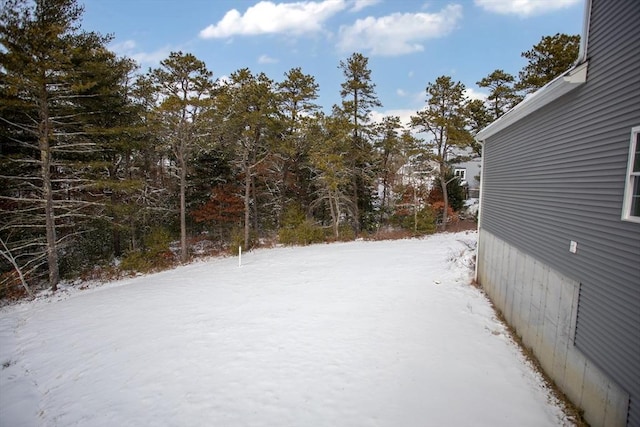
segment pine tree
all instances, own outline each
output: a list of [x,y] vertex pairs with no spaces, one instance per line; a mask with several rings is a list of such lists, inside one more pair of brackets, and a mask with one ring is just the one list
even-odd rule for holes
[[[479,99],[473,99],[468,101],[466,108],[469,120],[469,129],[472,134],[475,135],[482,129],[490,124],[493,120],[492,116],[486,107],[485,102]],[[471,144],[473,151],[477,156],[481,156],[482,147],[475,139]]]
[[159,96],[159,103],[156,110],[158,116],[157,121],[160,125],[160,137],[165,143],[172,160],[179,183],[179,203],[181,240],[181,261],[186,262],[188,258],[186,214],[186,200],[188,167],[199,147],[204,141],[203,134],[207,131],[201,128],[201,118],[205,110],[210,106],[213,87],[213,83],[211,79],[212,73],[207,69],[205,64],[190,53],[172,52],[167,59],[161,61],[160,67],[150,72],[150,77]]
[[99,205],[91,191],[95,189],[96,155],[98,148],[91,136],[101,127],[93,118],[111,95],[114,86],[108,83],[102,84],[100,80],[118,73],[112,67],[116,61],[114,55],[105,48],[109,38],[92,32],[80,32],[79,22],[83,9],[73,0],[5,0],[0,13],[0,80],[1,84],[0,115],[4,137],[2,152],[3,176],[1,215],[5,221],[0,230],[5,236],[4,242],[25,253],[24,265],[29,273],[34,273],[46,259],[49,285],[54,292],[60,279],[59,248],[62,241],[69,243],[82,231],[78,226],[78,221],[94,216]]
[[544,36],[538,44],[534,45],[532,49],[521,54],[522,57],[526,58],[529,62],[519,73],[519,80],[515,86],[517,90],[522,90],[528,93],[534,92],[564,72],[569,70],[578,57],[580,42],[580,36],[557,33],[555,36]]
[[[114,256],[119,257],[127,250],[136,252],[146,247],[144,243],[150,233],[174,223],[175,200],[171,197],[175,181],[167,167],[169,162],[166,148],[163,144],[162,134],[157,112],[159,94],[148,74],[134,74],[125,79],[122,96],[131,101],[126,111],[112,118],[115,123],[119,123],[120,131],[112,136],[111,149],[106,150],[110,164],[109,181],[105,184],[110,195],[110,202],[107,206],[113,233]],[[126,239],[127,247],[123,247]]]
[[521,101],[522,98],[518,95],[514,87],[515,77],[498,68],[475,84],[483,88],[489,88],[490,90],[487,101],[494,120],[498,118],[511,108]]
[[276,140],[275,153],[273,165],[275,172],[279,177],[274,184],[278,197],[274,211],[283,212],[286,204],[291,203],[298,205],[308,205],[310,194],[310,182],[308,162],[310,142],[307,133],[309,118],[318,112],[320,107],[314,102],[318,97],[319,86],[313,76],[304,74],[300,68],[294,68],[285,73],[285,80],[276,85],[280,116],[280,137]]
[[375,85],[371,79],[371,71],[368,67],[368,58],[359,53],[354,53],[345,61],[340,61],[339,67],[343,72],[345,80],[341,85],[341,92],[342,102],[341,111],[350,122],[352,143],[349,158],[352,169],[352,181],[354,225],[357,234],[361,231],[366,212],[371,209],[371,197],[372,175],[370,168],[372,161],[372,147],[370,141],[369,114],[373,108],[382,106],[375,91]]
[[430,138],[425,145],[425,151],[431,154],[432,159],[437,163],[437,176],[443,196],[444,204],[442,223],[442,227],[446,228],[449,203],[447,189],[447,175],[449,171],[451,156],[455,154],[454,150],[460,150],[471,146],[473,139],[468,129],[469,122],[468,117],[467,102],[464,92],[466,87],[461,82],[453,82],[450,76],[441,76],[433,83],[428,84],[426,90],[428,96],[426,107],[411,118],[412,127],[419,132],[427,134]]
[[255,75],[245,68],[231,74],[228,84],[224,85],[216,101],[220,125],[218,129],[218,135],[223,144],[230,146],[234,154],[233,163],[242,182],[243,198],[245,207],[244,214],[244,247],[248,248],[250,244],[250,230],[257,230],[259,222],[258,208],[260,204],[258,198],[258,177],[265,177],[265,163],[271,154],[274,126],[274,121],[277,111],[277,99],[274,93],[274,82],[263,73]]
[[417,139],[411,135],[409,131],[403,127],[398,116],[386,116],[380,123],[376,123],[373,128],[374,146],[376,150],[378,160],[377,164],[378,184],[382,189],[382,194],[380,197],[380,213],[379,222],[383,223],[390,218],[392,207],[392,191],[395,183],[396,173],[403,165],[407,163],[416,149]]
[[340,238],[340,223],[344,213],[354,214],[353,209],[356,203],[348,194],[349,184],[352,180],[351,171],[348,165],[351,139],[349,123],[342,113],[334,109],[333,115],[329,116],[322,114],[317,115],[310,130],[313,145],[310,152],[310,160],[313,171],[316,190],[314,203],[311,204],[314,209],[321,205],[328,208],[332,228],[335,238]]

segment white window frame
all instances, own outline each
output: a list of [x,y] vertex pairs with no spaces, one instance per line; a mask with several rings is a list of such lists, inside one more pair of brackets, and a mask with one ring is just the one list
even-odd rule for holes
[[[631,133],[629,151],[626,178],[624,196],[622,215],[622,220],[640,223],[640,216],[635,216],[631,215],[632,202],[633,200],[634,182],[637,178],[640,179],[640,171],[634,172],[635,154],[636,150],[640,149],[640,126],[631,128]],[[640,184],[638,188],[640,189]]]
[[454,171],[454,176],[459,177],[462,181],[466,181],[466,168],[455,168]]

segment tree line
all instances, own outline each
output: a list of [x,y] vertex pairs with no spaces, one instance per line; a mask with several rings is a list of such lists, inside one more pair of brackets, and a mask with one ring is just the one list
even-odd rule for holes
[[[82,7],[74,0],[3,0],[0,19],[0,297],[18,285],[27,292],[45,283],[54,291],[62,278],[75,278],[97,266],[120,261],[122,269],[143,270],[171,262],[174,254],[186,263],[198,235],[221,246],[251,248],[261,237],[278,235],[283,243],[303,243],[352,237],[391,226],[419,233],[432,232],[437,222],[446,228],[447,218],[461,207],[460,186],[450,168],[466,151],[476,149],[472,135],[569,67],[577,56],[579,37],[560,34],[546,38],[523,55],[529,61],[517,78],[498,69],[476,83],[490,92],[486,101],[467,99],[464,84],[444,75],[426,85],[426,104],[404,126],[398,116],[372,122],[371,111],[383,105],[376,93],[367,58],[358,52],[337,64],[345,79],[340,88],[341,103],[326,111],[317,103],[319,84],[299,67],[287,71],[279,82],[243,67],[223,81],[214,80],[205,63],[189,53],[173,52],[156,68],[142,74],[134,61],[107,49],[112,37],[81,29]],[[432,189],[425,188],[423,174],[433,177]]]

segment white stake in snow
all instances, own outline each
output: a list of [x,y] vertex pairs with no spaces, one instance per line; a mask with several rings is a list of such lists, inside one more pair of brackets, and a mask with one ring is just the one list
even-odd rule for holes
[[238,267],[241,267],[242,257],[242,250],[241,246],[239,246],[238,251]]

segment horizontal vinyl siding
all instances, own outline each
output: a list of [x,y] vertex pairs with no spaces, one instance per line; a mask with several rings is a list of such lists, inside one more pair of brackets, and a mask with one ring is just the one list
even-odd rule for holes
[[[622,221],[621,216],[631,127],[640,125],[640,0],[593,0],[588,52],[589,65],[587,83],[485,141],[482,206],[482,226],[492,233],[580,282],[581,288],[575,343],[578,347],[631,395],[630,425],[639,425],[640,389],[640,224]],[[571,254],[568,247],[571,240],[578,242],[577,254]]]

